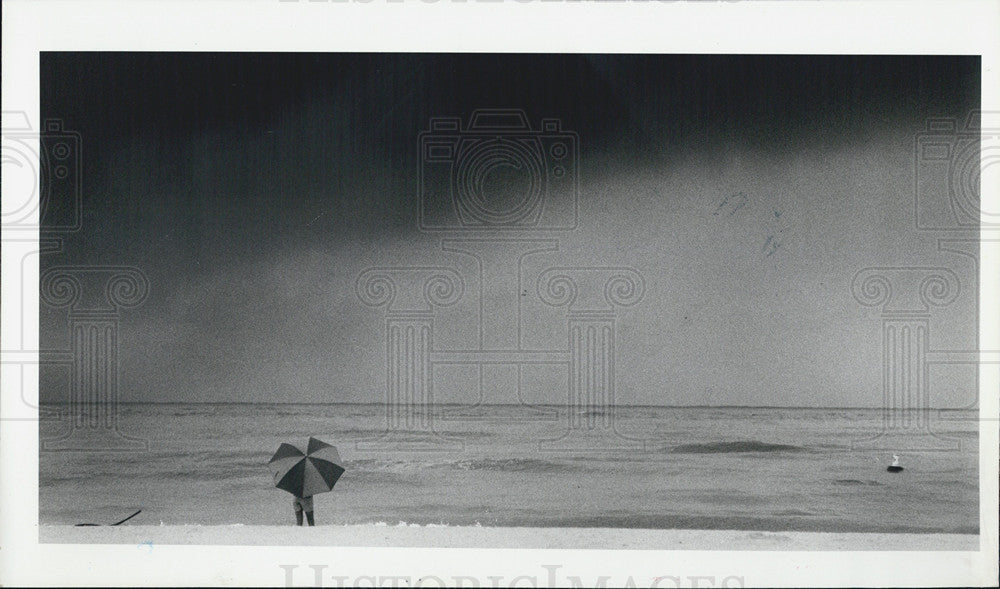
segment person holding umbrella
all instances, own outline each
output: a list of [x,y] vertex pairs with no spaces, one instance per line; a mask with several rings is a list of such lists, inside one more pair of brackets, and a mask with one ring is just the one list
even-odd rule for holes
[[297,526],[303,526],[303,512],[309,526],[315,526],[313,495],[331,491],[345,469],[339,465],[340,459],[337,448],[310,436],[305,453],[293,444],[282,443],[268,464],[273,474],[275,486],[292,494]]

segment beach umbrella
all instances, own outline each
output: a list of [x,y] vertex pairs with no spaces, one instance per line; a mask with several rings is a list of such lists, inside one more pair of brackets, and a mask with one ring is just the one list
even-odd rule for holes
[[282,443],[268,463],[274,478],[274,485],[298,497],[306,497],[325,492],[331,491],[345,469],[339,465],[340,457],[337,448],[310,436],[305,451],[289,443]]

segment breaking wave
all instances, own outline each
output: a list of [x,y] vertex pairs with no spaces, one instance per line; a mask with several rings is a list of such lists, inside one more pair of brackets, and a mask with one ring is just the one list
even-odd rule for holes
[[710,443],[688,444],[675,447],[670,452],[677,453],[702,454],[742,453],[800,452],[807,449],[798,445],[775,444],[750,440],[746,441],[718,442]]

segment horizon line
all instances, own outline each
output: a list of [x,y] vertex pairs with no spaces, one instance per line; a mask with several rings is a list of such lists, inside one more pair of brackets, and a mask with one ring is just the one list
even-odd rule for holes
[[[600,410],[610,408],[696,408],[719,409],[837,409],[890,410],[884,407],[872,406],[808,406],[786,405],[715,405],[693,404],[689,405],[669,404],[619,404],[615,405],[595,405],[578,408],[585,411]],[[297,405],[320,406],[347,405],[385,405],[385,402],[361,402],[343,401],[321,402],[267,401],[117,401],[118,405]],[[473,404],[461,403],[434,403],[429,406],[448,407],[505,407],[548,408],[566,408],[565,403],[542,404],[488,403]],[[979,411],[979,407],[928,407],[924,408],[896,408],[891,411],[919,411],[923,410],[944,411]],[[72,405],[70,401],[39,401],[39,405]],[[88,405],[105,403],[83,403]],[[421,403],[421,407],[428,405]]]

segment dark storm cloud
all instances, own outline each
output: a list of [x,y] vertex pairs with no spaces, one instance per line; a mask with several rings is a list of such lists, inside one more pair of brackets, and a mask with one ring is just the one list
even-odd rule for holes
[[[265,400],[369,400],[381,390],[381,332],[354,300],[353,279],[368,264],[445,263],[434,237],[417,232],[419,136],[433,116],[467,117],[477,108],[524,108],[535,127],[542,118],[557,118],[580,137],[581,230],[563,238],[562,256],[573,262],[640,265],[650,281],[650,301],[622,331],[635,343],[624,349],[622,377],[640,402],[685,402],[686,392],[663,392],[680,381],[686,389],[716,388],[746,377],[751,394],[734,384],[713,402],[755,403],[786,379],[792,390],[814,376],[783,373],[831,353],[843,367],[845,345],[858,345],[865,318],[844,299],[844,283],[861,265],[928,261],[934,246],[909,230],[911,140],[927,116],[962,116],[979,103],[978,58],[914,56],[774,56],[302,54],[43,53],[41,61],[42,118],[58,118],[83,138],[84,228],[42,264],[133,264],[151,277],[151,297],[142,308],[125,315],[122,398]],[[721,221],[712,214],[724,199],[742,190],[752,197],[744,213]],[[65,323],[58,313],[49,313],[41,337],[57,340]],[[727,368],[691,369],[683,364],[714,353]],[[767,238],[787,229],[777,257],[766,255]],[[877,377],[878,357],[849,362]],[[873,394],[845,393],[836,401],[854,403]],[[794,404],[795,393],[763,399]]]
[[[114,230],[104,238],[125,245],[166,219],[200,217],[201,223],[185,222],[183,241],[197,253],[206,250],[196,237],[214,233],[212,222],[229,218],[255,247],[263,247],[316,210],[316,200],[333,207],[355,234],[396,233],[410,224],[392,222],[412,208],[418,135],[433,115],[467,116],[476,108],[516,107],[540,117],[554,117],[582,136],[585,171],[596,177],[608,168],[667,161],[692,153],[721,154],[720,145],[783,154],[813,146],[863,140],[914,116],[972,108],[978,96],[978,61],[943,57],[532,55],[231,54],[149,54],[45,53],[42,59],[42,104],[44,117],[61,118],[84,139],[84,195],[90,230]],[[366,188],[365,203],[355,202],[357,189]]]

